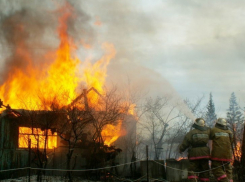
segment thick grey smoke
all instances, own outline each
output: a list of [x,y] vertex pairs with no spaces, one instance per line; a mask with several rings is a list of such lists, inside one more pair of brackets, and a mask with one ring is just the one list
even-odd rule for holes
[[[229,0],[205,1],[183,0],[174,1],[170,0],[163,1],[159,0],[150,1],[144,0],[131,0],[119,1],[106,0],[93,3],[86,1],[85,5],[88,13],[92,18],[98,16],[102,24],[95,29],[98,41],[106,40],[114,43],[118,52],[115,61],[120,61],[128,66],[127,62],[136,63],[142,67],[146,67],[156,71],[166,78],[181,95],[184,98],[193,98],[206,96],[206,104],[210,92],[212,92],[215,103],[218,116],[222,117],[226,117],[226,110],[229,106],[229,97],[234,90],[243,106],[245,102],[244,92],[245,84],[245,64],[244,59],[245,55],[243,50],[245,37],[243,32],[245,31],[245,24],[243,20],[244,12],[245,2],[240,0],[228,1]],[[136,68],[137,74],[141,69]]]
[[[160,74],[154,70],[152,65],[154,65],[158,56],[151,53],[156,52],[160,53],[166,50],[159,50],[159,43],[156,36],[159,28],[156,23],[157,19],[154,19],[154,13],[152,11],[151,3],[147,6],[147,2],[133,1],[115,1],[107,0],[105,1],[94,4],[87,1],[86,6],[91,17],[98,17],[101,22],[100,26],[95,27],[95,31],[98,41],[107,41],[113,43],[117,51],[117,54],[115,59],[111,61],[108,71],[108,76],[107,81],[110,82],[117,83],[118,87],[122,89],[128,88],[125,86],[129,82],[133,89],[137,91],[139,90],[143,93],[149,93],[142,96],[143,97],[154,97],[158,96],[169,97],[175,98],[173,100],[180,102],[179,109],[189,117],[193,119],[195,118],[190,112],[186,105],[182,102],[182,99],[171,84]],[[165,60],[161,61],[165,63]]]
[[68,32],[76,43],[88,37],[92,37],[93,32],[89,24],[89,17],[84,13],[82,9],[76,9],[76,6],[71,6],[65,1],[58,1],[60,2],[46,0],[42,1],[34,0],[35,1],[21,0],[19,1],[0,1],[0,28],[0,36],[1,44],[0,48],[2,61],[1,72],[1,83],[2,83],[9,78],[15,69],[21,69],[25,75],[31,74],[29,68],[39,68],[39,70],[43,70],[53,61],[54,55],[50,54],[57,48],[60,42],[58,36],[59,17],[66,11],[69,11],[75,14],[68,19]]
[[[116,1],[106,0],[102,2],[96,2],[79,0],[81,1],[69,1],[73,8],[74,16],[68,20],[68,31],[77,45],[82,44],[88,44],[93,48],[94,52],[89,49],[79,48],[78,54],[81,61],[92,54],[95,60],[101,55],[95,51],[105,42],[114,43],[117,53],[116,58],[112,60],[108,68],[108,74],[107,81],[118,84],[119,89],[121,85],[129,80],[135,89],[140,89],[144,93],[148,93],[148,96],[173,96],[177,99],[181,99],[171,84],[158,73],[152,70],[151,62],[155,62],[156,56],[152,53],[156,51],[162,52],[166,50],[160,50],[156,35],[159,27],[155,24],[157,20],[152,17],[150,12],[152,9],[151,4],[141,7],[140,1]],[[41,67],[43,71],[50,62],[50,54],[48,57],[46,52],[51,52],[55,50],[59,44],[57,32],[57,28],[59,24],[59,17],[61,13],[69,9],[66,1],[35,0],[31,1],[25,0],[16,1],[16,2],[4,0],[0,2],[0,10],[1,14],[0,25],[1,54],[2,66],[0,83],[3,83],[7,78],[11,76],[11,72],[17,68],[21,68],[27,76],[29,73],[29,67]],[[188,109],[184,104],[180,104],[180,107],[189,117],[193,118]],[[15,52],[21,50],[21,54]],[[65,5],[67,7],[62,9]]]
[[176,91],[172,85],[158,73],[153,70],[147,68],[137,64],[133,62],[113,62],[109,67],[108,83],[112,82],[113,83],[117,83],[118,88],[126,94],[129,90],[133,96],[133,97],[136,101],[140,101],[144,100],[149,97],[154,98],[158,96],[163,97],[170,99],[170,104],[173,106],[177,106],[177,109],[187,116],[189,118],[193,120],[195,119],[195,117],[190,110],[185,104],[180,96]]

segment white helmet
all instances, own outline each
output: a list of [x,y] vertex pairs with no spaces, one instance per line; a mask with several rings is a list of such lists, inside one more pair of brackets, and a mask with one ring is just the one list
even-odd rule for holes
[[222,118],[218,118],[216,122],[217,123],[223,126],[227,126],[227,122],[226,119]]
[[197,118],[194,123],[199,126],[205,126],[205,120],[201,118]]

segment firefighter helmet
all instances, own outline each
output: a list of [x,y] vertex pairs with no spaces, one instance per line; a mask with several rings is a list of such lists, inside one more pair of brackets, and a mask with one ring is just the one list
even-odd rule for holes
[[194,123],[199,126],[205,126],[205,120],[202,118],[198,118],[194,120],[196,121]]
[[218,118],[216,122],[217,123],[224,126],[227,126],[227,122],[226,119],[222,118]]

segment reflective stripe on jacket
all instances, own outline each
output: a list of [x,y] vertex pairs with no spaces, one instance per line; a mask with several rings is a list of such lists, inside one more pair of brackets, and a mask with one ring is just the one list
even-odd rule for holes
[[231,145],[232,137],[232,132],[225,127],[220,126],[216,124],[216,126],[215,127],[211,129],[210,139],[213,140],[212,145],[211,159],[213,160],[222,161],[232,161],[232,143]]
[[[196,128],[187,133],[182,143],[179,148],[179,152],[184,152],[188,147],[188,156],[189,160],[196,160],[201,159],[210,158],[210,150],[207,144],[209,140],[210,134],[210,129],[206,127],[205,128],[207,129],[203,131]],[[200,126],[199,127],[200,129]]]

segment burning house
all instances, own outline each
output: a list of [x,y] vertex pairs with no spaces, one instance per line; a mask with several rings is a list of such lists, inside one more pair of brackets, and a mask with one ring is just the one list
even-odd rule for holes
[[[132,104],[116,94],[115,90],[106,91],[104,88],[106,76],[107,66],[116,53],[113,44],[103,43],[101,47],[103,53],[98,60],[87,58],[81,62],[76,56],[76,51],[80,45],[76,45],[68,32],[69,27],[73,25],[75,9],[68,2],[54,13],[53,18],[58,20],[53,25],[55,35],[51,35],[58,43],[57,48],[53,49],[35,50],[31,44],[34,33],[31,28],[38,23],[38,29],[46,30],[46,24],[33,16],[32,12],[18,13],[7,16],[1,21],[4,25],[2,34],[6,44],[11,46],[2,75],[0,90],[0,98],[12,107],[6,106],[5,110],[1,109],[0,126],[0,169],[3,170],[30,167],[49,169],[85,169],[117,164],[131,161],[135,144],[135,130],[136,120],[132,113]],[[4,176],[15,175],[27,175],[27,169],[14,171],[4,172]],[[45,171],[53,174],[66,173],[57,171]],[[80,88],[92,88],[82,92]],[[31,24],[29,19],[35,20]],[[11,31],[7,28],[11,26]]]
[[[135,148],[136,123],[135,118],[131,115],[118,110],[118,108],[110,104],[106,104],[110,111],[103,110],[98,111],[89,106],[87,95],[92,91],[98,94],[95,88],[86,90],[66,108],[62,108],[59,110],[47,111],[43,110],[39,111],[21,110],[16,110],[12,109],[8,106],[6,110],[2,112],[0,122],[0,128],[1,160],[0,169],[3,170],[30,167],[47,169],[87,169],[114,166],[118,164],[126,163],[130,162]],[[119,175],[123,172],[130,173],[130,166],[126,165],[119,168],[110,169],[110,171]],[[28,174],[26,170],[19,170],[12,172],[8,172],[2,177],[7,177],[10,175],[19,176]],[[50,170],[45,174],[68,175],[63,172]],[[115,146],[112,145],[114,142]]]

